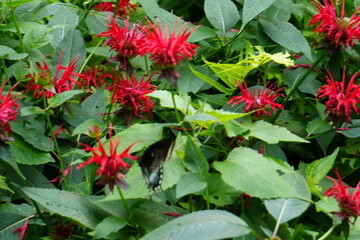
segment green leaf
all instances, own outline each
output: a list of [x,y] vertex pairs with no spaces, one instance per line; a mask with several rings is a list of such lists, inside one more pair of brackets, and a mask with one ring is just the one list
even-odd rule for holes
[[37,106],[28,106],[26,107],[22,107],[20,110],[21,116],[25,116],[37,114],[43,114],[45,112],[44,109],[41,108]]
[[112,216],[106,218],[102,221],[95,227],[94,236],[95,238],[99,239],[106,238],[112,233],[117,232],[128,224],[127,223],[123,218],[115,217],[117,216]]
[[0,58],[3,57],[5,57],[12,54],[17,54],[17,52],[13,49],[9,47],[4,45],[0,45]]
[[6,183],[6,177],[1,175],[0,176],[0,189],[8,191],[12,193],[13,193],[15,192],[11,190]]
[[180,199],[182,197],[189,194],[196,193],[200,192],[206,188],[207,184],[203,179],[203,177],[197,174],[193,173],[188,173],[182,177],[176,186],[176,198]]
[[51,45],[55,48],[57,48],[61,42],[65,39],[68,33],[72,34],[71,33],[70,30],[74,30],[77,25],[79,20],[79,15],[75,12],[64,11],[63,13],[54,15],[51,19],[47,25],[53,29],[54,29],[52,33],[53,35],[53,39],[51,43]]
[[211,173],[209,174],[208,175],[208,190],[210,197],[209,201],[217,206],[223,206],[228,205],[233,203],[237,200],[239,195],[239,191],[224,182],[220,174],[216,173]]
[[360,120],[358,119],[354,119],[353,118],[352,123],[346,125],[346,128],[348,128],[348,130],[344,130],[340,132],[345,136],[349,138],[355,138],[360,137]]
[[315,193],[320,193],[321,189],[319,185],[320,181],[323,179],[333,166],[334,164],[339,151],[339,147],[330,155],[312,162],[306,169],[306,175],[307,181],[311,191]]
[[281,178],[285,180],[291,187],[295,191],[300,194],[303,198],[309,201],[305,201],[294,198],[286,198],[266,200],[264,202],[267,210],[275,219],[281,223],[287,222],[299,216],[307,209],[310,204],[311,198],[311,194],[308,186],[303,176],[297,172],[291,172],[281,176]]
[[288,183],[281,178],[276,170],[268,160],[260,154],[252,149],[240,147],[232,150],[225,161],[221,162],[214,162],[214,168],[218,170],[222,175],[223,181],[238,190],[246,193],[254,197],[265,198],[297,198],[304,199],[303,196],[298,193],[291,188]]
[[[176,69],[179,73],[181,77],[178,81],[178,90],[179,94],[186,94],[190,92],[194,93],[195,94],[200,90],[205,83],[202,79],[196,76],[193,72],[189,71],[189,65],[187,64],[183,64]],[[202,66],[195,66],[194,68],[201,70],[208,70],[208,69]]]
[[290,23],[288,22],[283,22],[276,19],[267,19],[261,18],[259,20],[263,27],[265,32],[271,39],[279,44],[284,47],[290,50],[298,53],[301,52],[310,60],[312,60],[311,50],[307,41],[301,32]]
[[15,158],[17,163],[19,163],[29,165],[38,165],[47,163],[51,162],[55,162],[55,161],[51,156],[49,153],[41,151],[36,149],[31,146],[20,137],[19,137],[14,134],[13,137],[15,141],[16,142],[9,142],[9,144],[13,153],[14,158]]
[[0,144],[0,159],[4,162],[8,164],[14,171],[17,175],[17,177],[21,178],[21,180],[26,180],[26,178],[23,174],[19,168],[10,146],[9,146],[5,144]]
[[206,113],[217,118],[220,122],[226,122],[228,121],[237,119],[251,114],[253,112],[243,113],[236,113],[222,110],[222,109],[219,110],[205,111]]
[[225,33],[230,29],[239,21],[240,17],[239,13],[235,4],[230,0],[205,0],[204,4],[204,8],[205,14],[212,26],[220,30],[223,34],[225,37]]
[[248,134],[248,136],[254,137],[262,140],[270,144],[275,144],[281,141],[290,142],[294,142],[309,143],[309,141],[303,139],[292,133],[288,130],[286,128],[277,126],[261,120],[254,123],[249,126],[246,126],[251,130]]
[[22,5],[26,3],[34,1],[35,0],[16,0],[18,1],[5,2],[5,6],[8,7],[14,7],[14,8]]
[[246,223],[240,218],[228,212],[220,210],[205,210],[203,211],[199,211],[177,218],[163,225],[141,238],[141,240],[152,240],[175,239],[189,239],[204,240],[221,239],[237,237],[248,234],[250,230]]
[[242,134],[247,131],[248,131],[248,128],[245,127],[236,121],[235,120],[231,120],[223,123],[226,133],[227,136],[230,137],[234,137]]
[[96,126],[102,126],[102,125],[98,120],[94,119],[88,119],[79,125],[73,130],[72,135],[72,136],[79,135],[83,134],[88,135],[90,134],[90,128]]
[[57,94],[52,97],[48,99],[48,109],[50,108],[54,108],[59,106],[68,100],[69,100],[74,96],[83,93],[83,91],[81,90],[69,90],[71,91],[66,91],[59,94]]
[[39,203],[43,206],[49,210],[58,214],[72,219],[77,221],[93,230],[104,217],[108,216],[109,214],[84,197],[68,191],[55,189],[49,189],[29,187],[23,187],[19,186],[22,191],[30,198]]
[[319,134],[327,131],[332,129],[332,127],[331,123],[327,122],[328,121],[323,120],[319,117],[318,117],[309,122],[306,128],[308,135]]
[[[22,22],[17,22],[18,26],[20,30],[20,33],[24,34],[25,33],[32,30],[36,30],[43,31],[43,29],[45,29],[49,30],[50,29],[46,25],[35,22],[24,22],[20,21]],[[4,25],[0,27],[0,30],[3,31],[7,31],[15,33],[17,33],[17,30],[13,23],[9,23],[11,24]]]
[[94,116],[92,117],[100,122],[104,122],[101,120],[103,119],[103,115],[106,111],[106,107],[105,90],[103,89],[99,89],[81,103],[82,110],[83,108],[89,115]]
[[249,22],[255,17],[270,6],[276,1],[274,0],[255,0],[257,1],[251,0],[245,0],[244,5],[243,12],[242,25],[240,31],[242,31]]
[[25,48],[29,51],[35,49],[42,47],[49,43],[53,40],[54,37],[51,33],[50,35],[46,29],[42,29],[42,31],[34,30],[27,31],[23,39]]

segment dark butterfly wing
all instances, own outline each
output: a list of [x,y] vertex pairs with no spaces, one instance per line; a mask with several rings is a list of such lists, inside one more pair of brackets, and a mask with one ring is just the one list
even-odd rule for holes
[[170,157],[174,143],[173,139],[169,138],[166,138],[155,143],[146,149],[144,153],[139,162],[141,169],[149,190],[159,190],[161,185],[163,170],[163,163]]

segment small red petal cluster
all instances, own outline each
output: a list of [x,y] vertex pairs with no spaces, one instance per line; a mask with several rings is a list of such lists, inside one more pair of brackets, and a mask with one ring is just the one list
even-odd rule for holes
[[105,71],[103,66],[105,65],[98,64],[97,67],[92,66],[82,72],[78,82],[80,83],[81,87],[85,90],[86,90],[90,91],[92,87],[96,88],[102,86],[106,83],[104,79],[114,79],[114,75]]
[[234,96],[228,101],[234,106],[242,102],[245,102],[245,107],[244,112],[257,111],[251,115],[258,119],[262,118],[266,115],[272,116],[272,113],[266,110],[270,107],[273,112],[277,109],[283,109],[284,107],[280,104],[275,102],[275,99],[279,96],[283,95],[278,93],[284,89],[280,88],[276,90],[272,90],[272,84],[268,87],[264,87],[261,89],[255,89],[250,91],[245,81],[243,85],[238,84],[241,94],[240,96]]
[[112,92],[111,100],[112,98],[112,103],[117,103],[121,104],[122,108],[119,112],[125,112],[125,113],[133,115],[133,117],[138,116],[142,117],[141,113],[147,112],[151,118],[152,114],[151,111],[155,104],[151,101],[151,98],[145,95],[152,92],[155,90],[155,86],[149,83],[152,77],[151,75],[146,81],[144,75],[138,82],[135,74],[130,77],[126,78],[120,77],[110,85],[107,89]]
[[11,130],[9,122],[11,121],[15,121],[16,119],[17,110],[15,110],[19,108],[17,101],[20,98],[14,98],[21,93],[19,93],[12,95],[10,95],[12,91],[16,86],[18,83],[12,86],[5,96],[3,96],[3,90],[5,85],[7,81],[4,81],[0,88],[0,140],[11,140],[11,138],[5,136],[5,131],[10,137],[11,133]]
[[57,225],[53,228],[55,232],[53,233],[49,233],[49,236],[50,234],[52,240],[60,240],[67,239],[67,238],[72,236],[73,231],[77,224],[75,223],[77,222],[73,222],[67,225],[64,224],[64,222],[59,222],[61,223]]
[[30,80],[25,87],[27,90],[27,92],[33,92],[35,98],[41,98],[45,91],[45,97],[49,98],[56,94],[67,91],[72,90],[75,84],[81,87],[81,84],[77,81],[75,79],[76,76],[81,77],[84,75],[77,73],[73,71],[78,67],[77,63],[80,58],[73,58],[69,63],[67,67],[61,66],[62,62],[63,50],[59,57],[55,76],[51,77],[51,71],[45,60],[42,67],[40,63],[36,63],[40,70],[38,74],[32,75],[30,74],[25,77]]
[[122,179],[126,176],[120,172],[122,170],[126,171],[129,169],[130,165],[124,161],[124,158],[128,158],[135,161],[138,157],[133,156],[128,153],[131,147],[137,143],[136,142],[127,147],[121,154],[117,154],[117,150],[119,143],[119,137],[114,140],[112,138],[112,128],[113,127],[109,126],[109,155],[107,152],[99,136],[96,136],[98,143],[98,147],[90,147],[89,145],[83,144],[85,147],[84,151],[89,151],[94,155],[87,160],[87,161],[78,165],[78,169],[83,167],[88,164],[95,163],[99,165],[99,167],[96,172],[96,174],[102,176],[98,183],[104,185],[109,184],[110,191],[113,191],[115,184],[123,188],[127,187],[126,182]]
[[350,192],[350,187],[349,186],[345,186],[339,173],[336,171],[336,175],[338,179],[338,183],[334,178],[328,177],[333,183],[334,187],[329,188],[324,194],[324,195],[329,196],[334,196],[339,204],[341,211],[342,212],[337,212],[336,215],[340,217],[342,219],[347,218],[345,219],[349,219],[349,217],[353,217],[356,219],[359,215],[360,217],[360,180],[358,183],[352,194]]
[[20,235],[19,240],[23,240],[25,236],[26,231],[28,227],[29,218],[27,218],[23,226],[21,227],[19,227],[14,230],[13,231],[14,234],[18,232],[19,231],[20,231]]
[[345,117],[346,123],[351,123],[351,113],[354,112],[358,114],[359,112],[357,107],[357,103],[360,103],[360,85],[353,84],[358,75],[356,72],[351,78],[349,82],[346,81],[346,72],[344,68],[341,82],[335,81],[329,70],[326,79],[327,85],[321,86],[317,94],[319,99],[327,97],[328,99],[325,103],[327,112],[336,117]]
[[318,27],[313,30],[318,32],[320,36],[324,36],[336,47],[344,46],[345,48],[349,46],[354,47],[354,39],[360,40],[360,27],[359,23],[360,19],[360,15],[357,16],[357,8],[348,20],[345,19],[346,12],[345,11],[345,0],[344,0],[342,5],[341,16],[337,18],[337,15],[333,0],[324,0],[325,7],[320,2],[316,0],[312,2],[317,8],[318,14],[314,15],[310,23],[311,26],[319,23]]
[[[136,10],[136,5],[130,4],[130,0],[119,0],[118,7],[118,9],[116,15],[120,16],[124,15],[128,15],[132,10]],[[93,9],[99,11],[99,12],[103,11],[108,12],[114,12],[115,10],[112,3],[110,2],[101,2],[101,3],[94,6]]]

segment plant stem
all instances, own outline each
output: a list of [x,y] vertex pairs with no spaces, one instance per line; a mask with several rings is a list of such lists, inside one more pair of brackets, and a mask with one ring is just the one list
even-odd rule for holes
[[22,35],[20,31],[19,25],[18,25],[14,11],[16,9],[11,9],[11,14],[15,29],[16,29],[19,40],[20,46],[23,53],[27,52],[26,51],[23,41],[23,39]]
[[[311,68],[308,69],[296,83],[295,83],[290,92],[287,96],[284,101],[284,104],[286,104],[292,96],[302,83],[308,76],[317,66],[323,59],[325,56],[325,51],[323,51],[316,61],[312,64]],[[270,121],[270,123],[274,123],[280,114],[282,110],[278,109]]]
[[325,240],[331,233],[334,229],[336,225],[333,225],[325,234],[318,239],[319,240]]
[[276,225],[274,229],[273,236],[272,234],[272,239],[276,239],[275,238],[279,229],[281,223],[282,217],[286,208],[288,201],[287,199],[286,199],[283,205],[279,214],[279,216],[277,220]]
[[117,188],[122,201],[124,207],[128,216],[130,215],[130,211],[125,198],[124,197],[122,191],[120,187],[115,187]]
[[[191,144],[194,148],[200,158],[202,162],[204,167],[203,176],[205,181],[208,182],[208,172],[206,171],[207,161],[204,156],[201,152],[199,148],[196,144],[193,138],[188,132],[183,124],[183,123],[180,118],[179,113],[177,109],[175,98],[175,96],[173,86],[170,87],[171,91],[172,99],[174,107],[175,114],[176,118],[180,125],[183,130],[183,131],[188,138]],[[209,192],[208,187],[207,185],[205,189],[205,193],[207,209],[210,209],[209,196]]]

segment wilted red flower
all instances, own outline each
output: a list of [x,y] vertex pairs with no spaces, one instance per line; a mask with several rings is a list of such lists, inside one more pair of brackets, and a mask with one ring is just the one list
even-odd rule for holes
[[151,118],[152,114],[151,111],[154,105],[149,96],[145,96],[145,95],[154,91],[155,87],[154,85],[150,84],[150,82],[152,75],[146,80],[144,75],[139,82],[138,80],[137,82],[136,75],[132,75],[131,77],[126,78],[120,77],[107,88],[109,90],[113,93],[111,97],[113,103],[119,103],[122,107],[119,112],[124,112],[127,124],[130,125],[136,116],[144,118],[142,113],[147,112]]
[[347,218],[348,220],[350,216],[355,218],[355,221],[358,216],[360,216],[360,180],[358,183],[352,194],[350,192],[350,187],[349,186],[345,186],[341,178],[340,174],[336,171],[335,172],[338,179],[338,183],[334,178],[327,176],[333,183],[334,187],[329,188],[325,193],[324,191],[324,195],[329,196],[334,196],[339,204],[339,206],[341,210],[341,212],[334,213],[342,219]]
[[70,172],[71,168],[71,166],[67,167],[64,171],[64,173],[63,175],[61,168],[58,172],[58,176],[52,180],[45,183],[53,183],[58,182],[59,185],[63,182],[65,177],[67,177]]
[[14,230],[13,231],[14,234],[18,232],[19,230],[20,232],[20,238],[18,239],[23,240],[25,235],[25,234],[28,227],[29,218],[27,218],[23,226],[21,227],[19,227]]
[[60,224],[59,224],[55,226],[54,227],[55,232],[53,233],[49,233],[49,236],[50,234],[52,240],[62,240],[67,239],[67,238],[72,236],[73,228],[76,227],[76,222],[73,222],[67,225],[63,224],[65,223],[61,221]]
[[109,155],[99,137],[100,136],[96,136],[98,143],[98,147],[91,147],[85,144],[81,144],[85,146],[84,151],[88,151],[92,152],[93,156],[89,158],[86,162],[79,164],[77,168],[81,168],[91,163],[95,163],[99,165],[99,167],[95,174],[102,176],[98,183],[99,184],[104,185],[109,184],[110,191],[113,191],[115,185],[118,185],[120,187],[125,188],[129,185],[122,179],[126,176],[120,172],[122,171],[126,171],[129,169],[130,165],[123,160],[124,158],[128,158],[135,161],[138,157],[133,156],[128,153],[131,147],[137,143],[136,142],[127,147],[121,154],[117,154],[117,150],[119,143],[119,137],[114,140],[112,138],[112,127],[110,124],[109,129]]
[[199,46],[187,42],[188,39],[191,33],[196,30],[197,27],[190,29],[191,26],[186,23],[177,31],[178,22],[175,23],[171,33],[169,33],[168,26],[162,27],[158,19],[157,24],[149,22],[148,26],[143,28],[145,35],[145,39],[139,44],[139,51],[140,55],[145,55],[151,53],[150,58],[153,62],[153,65],[161,71],[160,79],[164,77],[173,85],[176,86],[177,80],[180,76],[178,72],[173,69],[186,59],[191,59],[196,52],[195,50]]
[[[118,9],[116,15],[122,16],[123,15],[128,15],[132,10],[136,10],[136,5],[130,4],[130,0],[119,0],[118,7]],[[93,9],[98,10],[96,11],[114,12],[115,10],[115,9],[112,2],[101,2],[101,3],[94,6]]]
[[346,71],[344,68],[343,72],[342,81],[340,82],[335,81],[329,70],[326,79],[327,85],[321,86],[317,94],[319,99],[327,97],[329,99],[325,102],[326,108],[326,112],[330,113],[334,118],[335,121],[337,121],[339,117],[345,117],[346,123],[351,123],[351,112],[359,113],[356,103],[360,103],[360,85],[353,84],[358,75],[356,72],[351,78],[349,82],[346,81]]
[[[5,85],[7,81],[4,81],[0,88],[0,140],[6,141],[7,140],[11,140],[13,139],[9,137],[11,134],[11,130],[9,122],[11,121],[15,121],[16,119],[17,110],[19,107],[18,103],[16,101],[20,99],[18,98],[14,98],[20,94],[21,93],[17,93],[13,95],[10,95],[12,91],[17,85],[18,83],[12,86],[5,96],[3,96],[3,90]],[[5,136],[5,131],[8,135],[9,136]]]
[[313,30],[318,32],[320,36],[324,36],[330,41],[331,45],[333,45],[337,48],[341,46],[346,47],[350,45],[352,48],[354,45],[354,39],[360,40],[360,27],[359,23],[360,19],[360,15],[357,17],[357,10],[360,8],[357,8],[351,16],[350,19],[346,19],[345,5],[346,1],[343,0],[341,12],[340,17],[337,17],[336,9],[334,5],[333,0],[324,0],[325,7],[320,2],[316,0],[312,2],[317,8],[318,14],[314,15],[311,21],[310,20],[310,25],[314,25],[320,23],[318,27]]
[[244,112],[257,111],[251,114],[257,118],[261,118],[265,115],[272,116],[272,113],[266,110],[270,107],[273,112],[277,109],[283,109],[284,107],[280,104],[275,102],[275,99],[279,96],[283,95],[278,93],[284,89],[280,88],[276,90],[272,90],[273,84],[268,87],[263,87],[262,89],[258,89],[254,88],[251,92],[249,89],[245,81],[243,84],[237,84],[241,92],[241,95],[232,97],[229,101],[229,103],[232,103],[232,107],[242,102],[245,102],[245,107]]
[[109,26],[109,30],[101,33],[96,37],[108,37],[104,44],[109,45],[111,50],[114,49],[117,51],[117,56],[110,60],[116,61],[120,61],[120,67],[126,70],[131,67],[129,62],[129,58],[131,58],[139,54],[137,45],[138,46],[143,39],[143,34],[139,31],[139,27],[133,25],[130,29],[129,22],[129,18],[123,20],[124,24],[124,27],[120,27],[114,18],[112,18],[110,23],[108,23]]
[[[56,94],[66,91],[72,90],[75,83],[81,88],[81,84],[75,80],[74,76],[84,76],[81,74],[73,72],[79,66],[76,65],[80,58],[74,57],[69,63],[67,67],[61,65],[63,53],[63,50],[60,54],[55,74],[57,74],[51,78],[51,71],[45,60],[42,67],[40,63],[35,63],[39,68],[39,72],[35,74],[30,74],[26,76],[29,80],[25,87],[27,90],[27,92],[33,92],[35,98],[41,98],[45,91],[45,97],[49,98]],[[59,76],[61,71],[61,77]]]

